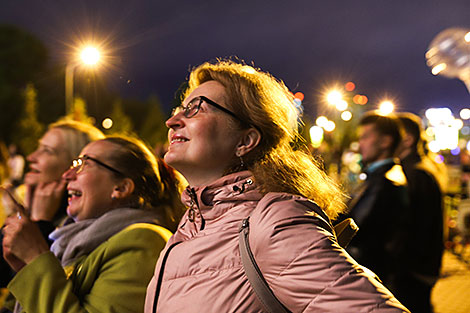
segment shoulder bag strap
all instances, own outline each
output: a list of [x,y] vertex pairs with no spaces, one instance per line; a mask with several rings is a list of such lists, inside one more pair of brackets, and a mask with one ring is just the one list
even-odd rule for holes
[[261,302],[268,313],[279,313],[290,312],[275,296],[263,276],[256,262],[249,245],[249,217],[244,219],[239,230],[239,248],[244,269],[250,283],[257,297]]

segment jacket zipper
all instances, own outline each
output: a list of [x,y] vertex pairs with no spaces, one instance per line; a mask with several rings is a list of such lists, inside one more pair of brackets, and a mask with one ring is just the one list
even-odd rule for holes
[[195,207],[198,208],[197,197],[195,190],[193,188],[187,187],[190,189],[188,190],[190,197],[190,201],[188,214],[188,218],[190,222],[194,222],[195,220],[195,216],[196,212],[195,211]]

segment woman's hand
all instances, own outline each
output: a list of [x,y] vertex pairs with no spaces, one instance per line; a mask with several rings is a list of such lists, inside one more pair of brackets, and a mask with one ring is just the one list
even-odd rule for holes
[[49,248],[40,231],[38,226],[27,217],[22,207],[17,207],[18,213],[15,215],[8,217],[2,230],[3,236],[3,257],[16,272],[32,261],[42,253],[49,251]]
[[31,220],[36,221],[42,220],[45,221],[52,221],[60,206],[63,197],[67,182],[62,179],[59,181],[55,181],[47,183],[41,183],[36,186],[34,191],[34,195],[31,201],[29,209],[30,215]]

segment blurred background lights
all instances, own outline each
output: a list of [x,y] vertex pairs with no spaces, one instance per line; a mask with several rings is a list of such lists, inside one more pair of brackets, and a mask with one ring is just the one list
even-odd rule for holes
[[322,128],[318,126],[312,126],[310,129],[310,136],[312,145],[316,148],[320,147],[321,144],[323,140],[324,133]]
[[464,123],[463,122],[461,119],[455,119],[451,122],[451,126],[458,129],[459,130],[463,127]]
[[[448,108],[434,108],[426,110],[425,115],[428,120],[431,127],[426,130],[427,134],[434,137],[434,142],[433,146],[429,146],[430,150],[434,152],[438,152],[440,150],[445,150],[447,149],[452,150],[458,147],[459,139],[459,130],[463,128],[464,124],[462,120],[458,119],[455,119],[450,109]],[[433,134],[432,135],[430,129],[432,129]]]
[[342,111],[346,110],[348,108],[348,104],[345,100],[342,100],[338,101],[335,105],[337,110]]
[[378,111],[379,109],[379,114],[386,115],[387,115],[393,112],[394,110],[394,104],[390,101],[384,101],[380,103],[379,106]]
[[469,152],[470,150],[470,141],[469,141],[466,146],[466,148]]
[[111,118],[105,118],[102,122],[102,127],[105,129],[109,129],[113,126],[113,122]]
[[431,108],[426,110],[425,115],[431,125],[434,126],[444,123],[445,124],[454,119],[454,118],[450,109],[448,108]]
[[355,88],[355,84],[352,82],[347,82],[345,85],[345,89],[348,91],[353,91]]
[[294,95],[295,98],[300,100],[301,101],[305,100],[304,99],[304,94],[301,92],[296,92]]
[[449,150],[455,149],[458,145],[458,133],[459,129],[450,125],[439,125],[435,127],[435,142],[437,142],[439,150],[440,150],[451,149]]
[[469,32],[464,36],[464,40],[468,43],[470,43],[470,32]]
[[358,95],[360,94],[353,96],[353,102],[360,105],[364,105],[368,102],[368,98],[364,95]]
[[465,120],[469,119],[470,117],[470,109],[466,108],[460,111],[460,117]]
[[436,153],[440,151],[440,149],[439,145],[437,141],[432,141],[428,143],[428,149],[432,152]]
[[358,178],[361,180],[365,180],[367,178],[367,174],[365,173],[361,173]]
[[336,124],[332,121],[328,120],[330,121],[327,121],[327,122],[323,128],[326,130],[324,131],[330,132],[334,130],[336,126]]
[[324,127],[328,121],[328,120],[325,116],[321,116],[316,119],[316,125],[322,127]]
[[461,133],[464,135],[469,135],[470,133],[470,127],[468,126],[464,126],[463,128],[462,126]]
[[436,155],[435,160],[435,162],[439,163],[443,163],[444,161],[444,157],[441,155]]
[[83,62],[87,65],[93,65],[97,64],[100,59],[100,53],[97,48],[90,46],[87,47],[82,50],[82,51],[80,56]]
[[457,147],[451,150],[451,154],[455,156],[460,154],[460,150],[461,151],[459,147]]
[[352,116],[352,113],[349,111],[343,111],[341,114],[341,119],[345,121],[347,121],[351,120]]

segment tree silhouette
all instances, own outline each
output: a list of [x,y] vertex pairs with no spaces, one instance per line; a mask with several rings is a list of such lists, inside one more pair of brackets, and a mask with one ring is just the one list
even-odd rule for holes
[[35,82],[40,76],[46,66],[47,58],[47,51],[44,45],[40,41],[30,34],[16,27],[7,25],[0,25],[0,52],[0,110],[2,113],[0,116],[0,139],[11,141],[11,132],[15,123],[20,117],[23,105],[23,91],[27,84],[31,82]]
[[17,143],[20,149],[24,155],[28,155],[35,150],[37,143],[42,135],[44,130],[44,125],[37,120],[37,94],[36,90],[32,84],[28,84],[25,89],[23,94],[24,96],[24,110],[21,118],[15,129],[16,130],[13,134],[13,141]]
[[143,122],[139,132],[140,137],[146,141],[150,145],[154,147],[158,144],[163,144],[167,141],[167,137],[168,129],[165,125],[166,115],[163,111],[162,107],[160,102],[156,96],[151,96],[147,102],[148,107],[148,111],[146,115],[146,118]]
[[113,125],[107,132],[111,134],[115,134],[134,135],[133,124],[131,120],[124,111],[123,106],[121,100],[116,100],[113,104],[113,109],[109,117],[113,120]]

